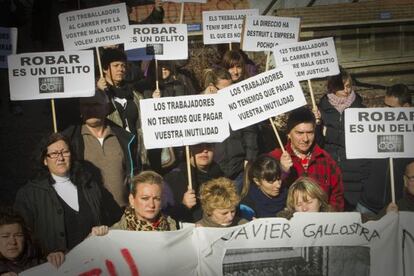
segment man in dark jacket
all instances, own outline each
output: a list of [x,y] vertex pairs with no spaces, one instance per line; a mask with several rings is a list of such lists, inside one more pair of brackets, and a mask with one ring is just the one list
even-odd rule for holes
[[[363,187],[361,197],[356,207],[356,211],[363,213],[374,214],[385,208],[391,200],[390,170],[389,159],[370,159],[369,177],[368,181]],[[408,107],[412,106],[410,91],[406,85],[402,84],[397,84],[387,88],[384,100],[384,105],[393,108]],[[404,170],[407,165],[414,160],[413,158],[394,158],[393,162],[394,164],[394,174],[395,198],[397,201],[403,197],[404,184],[403,179],[399,176],[404,175]]]
[[81,99],[80,107],[83,124],[69,127],[63,133],[70,138],[72,147],[78,159],[86,160],[93,164],[96,168],[96,174],[101,175],[105,188],[113,195],[115,200],[121,207],[125,207],[128,203],[128,198],[129,190],[128,183],[129,177],[133,174],[136,163],[136,139],[134,135],[126,131],[105,118],[109,110],[108,99],[104,93],[98,91],[94,97]]
[[166,194],[171,193],[174,198],[166,199],[168,206],[164,206],[167,213],[177,220],[194,223],[202,218],[202,209],[198,197],[200,188],[203,183],[209,180],[223,176],[223,173],[217,163],[213,161],[213,144],[202,143],[197,145],[191,146],[191,170],[192,188],[189,187],[187,169],[186,163],[183,163],[163,177],[166,182]]

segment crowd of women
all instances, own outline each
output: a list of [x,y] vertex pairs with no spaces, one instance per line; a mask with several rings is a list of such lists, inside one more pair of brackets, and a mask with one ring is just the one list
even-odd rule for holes
[[[63,263],[65,254],[89,236],[105,235],[112,229],[135,231],[172,231],[180,228],[180,222],[194,223],[198,227],[228,227],[243,224],[253,219],[268,217],[281,217],[289,219],[297,212],[321,212],[342,211],[342,206],[331,206],[328,193],[316,179],[306,174],[296,176],[293,182],[287,182],[287,171],[296,169],[292,166],[292,160],[284,155],[278,160],[267,153],[274,148],[275,137],[266,131],[269,127],[265,122],[230,132],[230,136],[222,143],[192,145],[191,150],[190,166],[187,165],[181,150],[171,148],[148,150],[143,146],[140,119],[139,101],[144,98],[170,97],[193,94],[210,94],[257,74],[257,68],[242,50],[229,50],[224,53],[220,64],[212,64],[211,68],[204,70],[203,80],[195,81],[193,76],[181,68],[183,64],[172,62],[161,62],[157,74],[151,64],[144,62],[140,64],[128,62],[124,52],[117,48],[107,48],[102,51],[103,76],[97,80],[97,93],[104,93],[108,106],[105,116],[115,124],[134,135],[137,140],[133,168],[135,173],[123,187],[128,195],[127,206],[120,206],[103,184],[86,158],[73,149],[73,143],[63,133],[52,133],[39,143],[33,178],[19,190],[13,208],[2,208],[0,212],[0,275],[14,275],[28,268],[47,261],[58,267]],[[342,67],[339,75],[327,78],[327,94],[320,99],[318,108],[311,111],[312,132],[303,135],[312,135],[308,149],[317,143],[333,158],[340,169],[338,188],[347,211],[355,210],[368,174],[372,168],[368,160],[348,160],[345,154],[344,109],[354,107],[364,107],[362,97],[354,91],[351,77]],[[404,168],[404,184],[400,189],[404,196],[399,205],[383,202],[382,211],[414,210],[414,163],[410,163]],[[313,160],[306,150],[301,165],[306,170]],[[191,167],[192,187],[188,184],[187,169]],[[293,154],[303,156],[298,145]],[[103,146],[104,137],[98,137],[99,143]],[[158,75],[159,81],[157,86],[154,77]],[[400,90],[409,91],[403,85]],[[374,218],[366,215],[366,219]]]

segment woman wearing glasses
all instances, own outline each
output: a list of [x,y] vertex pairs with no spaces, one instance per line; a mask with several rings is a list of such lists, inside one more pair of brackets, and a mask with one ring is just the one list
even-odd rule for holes
[[65,252],[71,249],[81,242],[89,233],[93,226],[104,224],[111,224],[118,220],[121,215],[121,211],[113,199],[92,176],[85,164],[76,161],[71,151],[68,139],[60,133],[53,133],[41,142],[40,149],[36,162],[37,169],[35,177],[19,190],[16,197],[15,207],[24,218],[27,225],[33,232],[34,237],[41,246],[45,255],[54,252]]

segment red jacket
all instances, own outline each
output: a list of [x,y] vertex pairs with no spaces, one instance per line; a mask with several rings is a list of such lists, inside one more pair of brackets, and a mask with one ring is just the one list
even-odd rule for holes
[[[308,168],[306,172],[301,163],[300,158],[295,155],[289,142],[285,147],[286,151],[290,154],[293,162],[293,165],[288,176],[283,180],[289,187],[299,176],[307,176],[311,177],[319,183],[321,187],[328,195],[328,203],[336,210],[341,212],[344,208],[344,198],[342,178],[342,174],[340,168],[327,152],[315,144],[312,150],[312,153]],[[282,149],[276,149],[269,153],[269,155],[276,159],[280,160],[282,153]]]

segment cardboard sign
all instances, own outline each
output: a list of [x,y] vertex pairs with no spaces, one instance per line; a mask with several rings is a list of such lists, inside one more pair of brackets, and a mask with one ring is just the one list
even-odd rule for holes
[[292,67],[288,65],[277,68],[260,74],[220,90],[219,94],[223,96],[228,114],[229,122],[233,130],[237,130],[264,120],[277,115],[290,111],[306,104],[306,100],[300,85],[294,74]]
[[299,80],[299,81],[325,77],[327,76],[339,74],[339,69],[337,56],[333,38],[324,38],[289,44],[285,44],[276,46],[273,51],[277,66],[288,64],[292,65],[295,71],[295,74]]
[[16,53],[17,45],[17,28],[8,28],[0,27],[0,68],[7,68],[7,56]]
[[224,112],[224,104],[219,95],[216,94],[212,95],[197,95],[173,97],[169,97],[154,99],[146,99],[140,101],[141,113],[141,121],[143,132],[144,144],[147,149],[158,148],[172,147],[197,144],[205,142],[208,143],[221,142],[229,136],[229,129],[228,122]]
[[125,50],[136,49],[143,49],[141,57],[134,57],[134,60],[146,60],[154,58],[158,60],[165,60],[188,59],[188,43],[187,24],[144,24],[142,25],[129,25],[128,32],[129,36],[128,41],[125,45]]
[[94,59],[93,51],[53,52],[29,53],[8,56],[9,72],[10,94],[11,100],[24,100],[79,97],[90,97],[94,95],[95,91]]
[[59,20],[64,48],[66,50],[76,50],[124,43],[127,39],[127,28],[129,25],[125,2],[124,3],[116,4],[68,12],[59,14]]
[[348,159],[369,158],[395,158],[414,157],[414,149],[413,145],[414,137],[414,108],[351,108],[345,109],[345,137],[346,155]]
[[299,18],[280,17],[270,16],[247,16],[246,19],[243,35],[243,40],[242,49],[245,51],[271,51],[277,45],[296,42],[299,40],[300,22]]
[[235,10],[213,11],[203,11],[202,15],[203,25],[203,44],[219,44],[235,42],[240,42],[241,38],[241,33],[242,29],[243,21],[246,16],[251,16],[258,15],[259,13],[258,9],[250,9],[246,10]]

